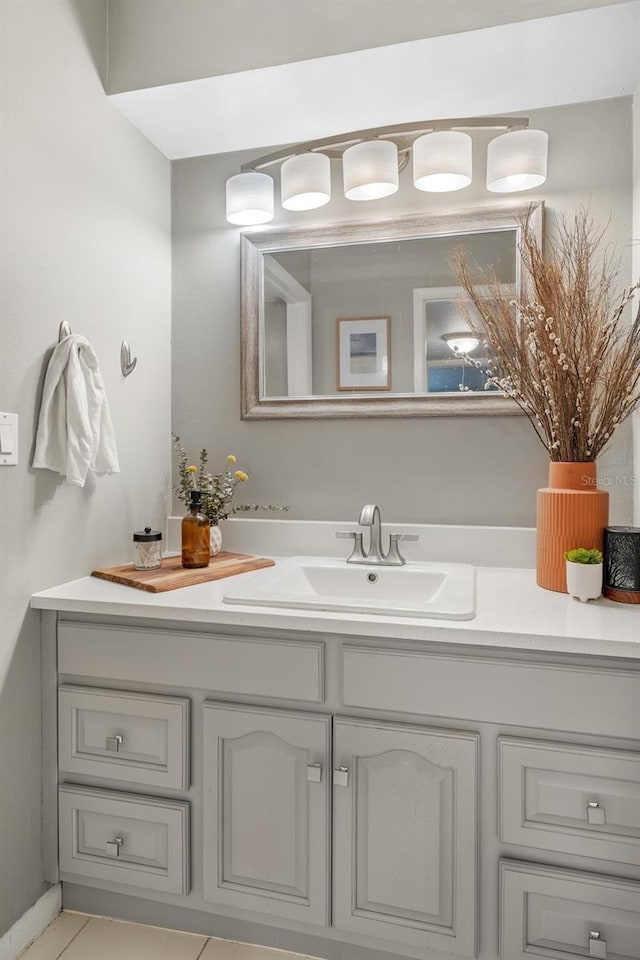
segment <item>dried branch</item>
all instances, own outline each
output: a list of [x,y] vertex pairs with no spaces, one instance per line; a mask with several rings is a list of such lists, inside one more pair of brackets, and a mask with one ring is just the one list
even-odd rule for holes
[[596,230],[587,211],[580,208],[571,222],[562,217],[550,252],[543,252],[531,228],[530,213],[522,220],[521,256],[528,282],[519,300],[507,297],[494,272],[471,271],[461,246],[452,255],[452,268],[476,311],[461,305],[471,329],[493,350],[494,359],[485,373],[490,384],[500,388],[524,410],[553,461],[593,461],[599,456],[625,418],[640,405],[640,304],[636,305],[635,319],[628,323],[628,308],[633,309],[640,283],[624,291],[620,298],[614,299],[618,265],[603,244],[605,230]]

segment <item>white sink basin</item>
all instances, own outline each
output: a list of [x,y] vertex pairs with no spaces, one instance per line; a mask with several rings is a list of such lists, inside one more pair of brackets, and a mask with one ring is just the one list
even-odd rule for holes
[[475,616],[475,569],[472,565],[410,562],[401,567],[347,564],[345,560],[315,557],[291,557],[266,570],[242,580],[222,597],[226,603],[351,612],[393,616],[466,620]]

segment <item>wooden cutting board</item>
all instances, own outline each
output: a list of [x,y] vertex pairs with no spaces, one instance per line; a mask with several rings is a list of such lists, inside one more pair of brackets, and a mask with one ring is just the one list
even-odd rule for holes
[[113,568],[93,570],[92,576],[149,592],[156,593],[169,591],[192,585],[213,581],[275,565],[275,560],[222,551],[213,558],[207,567],[192,569],[182,568],[180,556],[163,559],[161,568],[150,570],[136,570],[131,563]]

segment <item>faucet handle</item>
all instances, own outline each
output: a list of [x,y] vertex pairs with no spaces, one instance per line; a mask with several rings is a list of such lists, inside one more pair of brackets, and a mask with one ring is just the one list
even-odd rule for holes
[[354,541],[353,550],[347,559],[347,563],[353,560],[364,560],[365,556],[363,548],[363,533],[358,531],[336,531],[335,537],[341,539],[353,539]]
[[390,541],[389,550],[387,556],[387,560],[390,565],[403,565],[407,562],[400,552],[398,545],[400,541],[419,541],[419,536],[415,534],[396,534],[390,534]]

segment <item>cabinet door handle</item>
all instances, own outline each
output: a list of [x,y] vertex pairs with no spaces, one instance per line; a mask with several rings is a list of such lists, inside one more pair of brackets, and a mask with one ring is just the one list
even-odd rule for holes
[[607,944],[606,940],[602,939],[600,931],[591,930],[589,934],[589,956],[596,958],[607,958]]
[[119,857],[121,848],[122,848],[124,843],[123,838],[117,836],[112,841],[108,841],[105,845],[105,850],[107,855],[111,857]]
[[348,768],[344,766],[340,766],[339,768],[333,770],[333,784],[337,786],[347,787],[348,783],[349,776],[349,772]]
[[115,735],[106,737],[105,742],[105,747],[107,751],[112,752],[119,752],[121,746],[123,742],[123,735]]
[[315,762],[307,766],[307,781],[312,782],[321,782],[322,778],[322,762]]
[[587,804],[587,819],[589,824],[601,825],[605,824],[605,809],[596,801],[589,801]]

